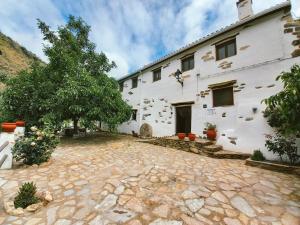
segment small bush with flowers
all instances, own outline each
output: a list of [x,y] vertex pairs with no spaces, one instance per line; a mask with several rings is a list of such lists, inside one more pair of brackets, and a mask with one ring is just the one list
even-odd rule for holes
[[44,162],[46,162],[50,159],[51,155],[58,144],[59,140],[57,136],[51,131],[47,129],[39,129],[36,127],[31,127],[30,130],[24,138],[17,140],[12,150],[13,156],[18,162],[22,160],[25,164],[29,165],[38,164],[38,165]]

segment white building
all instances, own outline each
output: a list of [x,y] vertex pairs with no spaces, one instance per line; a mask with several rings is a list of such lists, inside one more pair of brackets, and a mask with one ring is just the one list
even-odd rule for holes
[[[260,149],[269,159],[273,156],[265,148],[265,134],[272,134],[272,130],[268,125],[263,115],[264,106],[262,100],[276,93],[282,89],[282,84],[274,80],[283,71],[288,71],[293,64],[300,63],[300,21],[293,20],[291,13],[291,5],[289,1],[280,4],[257,14],[253,15],[251,0],[239,0],[237,4],[239,15],[239,21],[198,40],[162,58],[119,80],[124,100],[136,110],[131,120],[119,126],[118,131],[124,133],[140,132],[141,126],[146,123],[152,127],[152,134],[157,137],[174,135],[179,132],[191,132],[202,136],[206,121],[217,125],[218,132],[217,143],[223,145],[224,149],[251,153],[256,149]],[[182,71],[183,86],[177,80],[173,74],[178,70]]]

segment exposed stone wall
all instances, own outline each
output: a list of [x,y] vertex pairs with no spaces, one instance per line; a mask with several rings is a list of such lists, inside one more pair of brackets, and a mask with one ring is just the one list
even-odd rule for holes
[[231,68],[232,64],[232,62],[224,61],[221,63],[220,63],[218,67],[222,69],[226,69]]
[[148,143],[165,147],[168,147],[176,149],[183,151],[192,152],[198,154],[205,154],[204,150],[203,152],[203,147],[211,144],[212,143],[208,141],[206,142],[200,142],[194,141],[194,142],[186,140],[173,139],[165,138],[157,138],[147,141],[147,143]]
[[300,20],[292,20],[294,19],[290,16],[283,19],[286,21],[284,25],[284,33],[286,34],[293,35],[294,37],[294,39],[291,44],[294,46],[294,49],[292,53],[291,52],[292,57],[296,57],[300,56]]
[[207,51],[205,55],[200,58],[205,62],[212,60],[214,60],[214,57],[212,51],[208,51],[208,53]]

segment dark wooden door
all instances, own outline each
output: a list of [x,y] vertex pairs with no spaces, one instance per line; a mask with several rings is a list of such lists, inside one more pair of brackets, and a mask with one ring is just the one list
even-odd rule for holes
[[183,106],[181,107],[176,107],[176,133],[185,133],[187,134],[191,132],[191,106]]

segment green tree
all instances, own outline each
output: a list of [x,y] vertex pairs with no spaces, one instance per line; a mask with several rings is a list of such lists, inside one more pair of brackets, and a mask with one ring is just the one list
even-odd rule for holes
[[276,94],[264,100],[267,106],[265,111],[265,115],[268,119],[268,123],[273,127],[280,133],[285,136],[300,136],[300,74],[300,65],[294,65],[289,72],[283,72],[275,79],[282,81],[284,86],[283,90]]
[[[38,19],[38,26],[43,35],[43,39],[49,44],[44,46],[44,52],[50,61],[46,66],[34,65],[31,71],[22,73],[18,76],[7,82],[7,88],[3,94],[3,102],[5,106],[5,113],[12,114],[17,117],[23,117],[26,121],[30,120],[40,123],[50,123],[55,126],[59,127],[63,121],[71,119],[74,124],[74,132],[77,133],[79,120],[84,120],[86,124],[91,124],[95,121],[100,121],[108,124],[110,128],[114,128],[118,124],[126,121],[130,118],[131,108],[122,99],[117,82],[114,78],[108,77],[107,73],[116,66],[114,62],[110,62],[104,53],[96,53],[95,46],[88,38],[90,27],[80,18],[76,18],[70,15],[68,23],[64,26],[59,27],[57,31],[50,30],[50,27]],[[25,100],[22,96],[26,96]]]

